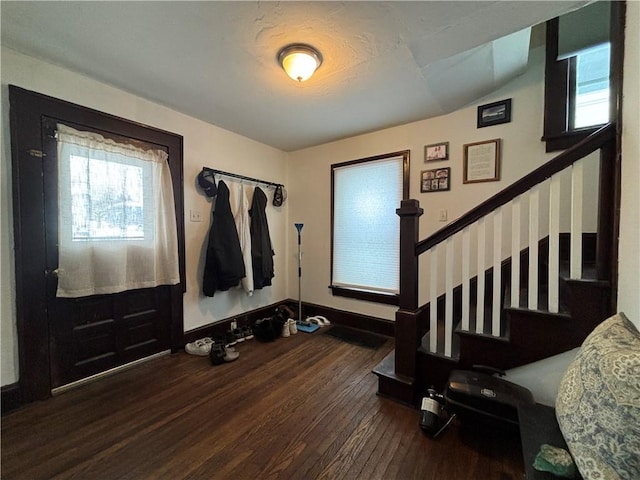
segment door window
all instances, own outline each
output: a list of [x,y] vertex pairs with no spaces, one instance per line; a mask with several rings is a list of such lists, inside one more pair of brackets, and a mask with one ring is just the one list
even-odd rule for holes
[[82,132],[58,123],[57,130],[59,205],[58,238],[59,242],[58,297],[78,297],[97,294],[106,294],[179,282],[176,228],[174,198],[166,152],[120,143],[91,132]]

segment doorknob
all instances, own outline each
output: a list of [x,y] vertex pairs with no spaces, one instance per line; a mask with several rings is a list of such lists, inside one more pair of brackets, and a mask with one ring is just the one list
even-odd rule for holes
[[57,278],[59,275],[59,269],[55,268],[57,269],[47,269],[45,270],[45,274],[48,278],[49,277],[53,276]]

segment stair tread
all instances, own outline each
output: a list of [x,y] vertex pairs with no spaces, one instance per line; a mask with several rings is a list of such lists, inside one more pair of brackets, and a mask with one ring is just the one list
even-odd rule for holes
[[498,336],[493,335],[490,333],[477,332],[473,330],[464,330],[461,328],[455,330],[456,334],[475,336],[488,338],[495,339],[499,341],[509,342],[509,336],[502,334]]
[[547,310],[536,309],[532,309],[525,307],[512,307],[508,306],[504,308],[510,311],[514,311],[527,312],[532,314],[539,315],[551,316],[560,317],[568,319],[573,318],[569,312],[562,312],[562,311],[555,313],[556,312],[551,312]]
[[[451,357],[444,355],[444,321],[442,327],[443,328],[438,328],[438,336],[436,352],[431,352],[430,349],[430,331],[423,335],[420,346],[418,347],[418,351],[426,354],[439,356],[445,358],[451,359],[455,361],[459,356],[459,340],[456,334],[452,335]],[[458,327],[454,325],[453,332],[455,333]]]
[[[580,280],[597,280],[597,272],[596,267],[594,263],[583,263],[581,275]],[[570,278],[570,264],[567,260],[559,263],[559,271],[560,277],[565,279]]]
[[371,371],[378,376],[384,376],[389,378],[393,378],[401,382],[409,384],[413,384],[413,379],[401,374],[395,373],[395,348]]
[[[510,284],[506,284],[503,307],[504,309],[511,308],[525,310],[530,310],[542,312],[554,313],[556,312],[550,312],[548,308],[549,301],[548,296],[547,286],[545,285],[538,289],[537,306],[536,308],[530,308],[528,304],[528,288],[525,286],[520,286],[519,304],[515,307],[511,306],[511,288]],[[563,314],[569,314],[569,309],[564,300],[564,296],[559,292],[559,298],[558,313]]]

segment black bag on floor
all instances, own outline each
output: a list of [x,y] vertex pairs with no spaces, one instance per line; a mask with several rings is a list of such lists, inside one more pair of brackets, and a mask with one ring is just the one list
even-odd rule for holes
[[271,317],[267,317],[256,321],[253,327],[254,337],[260,341],[268,342],[273,341],[281,336],[284,324],[287,320],[281,315],[276,313]]
[[497,420],[511,424],[518,425],[518,414],[517,409],[520,404],[531,405],[535,403],[533,396],[529,390],[523,387],[507,381],[491,374],[505,375],[503,371],[483,366],[475,366],[473,371],[452,370],[446,386],[444,396],[449,411],[459,414],[465,414],[484,418]]

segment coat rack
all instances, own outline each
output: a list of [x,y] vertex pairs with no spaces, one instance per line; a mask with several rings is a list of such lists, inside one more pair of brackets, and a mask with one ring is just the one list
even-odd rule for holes
[[284,188],[284,184],[276,183],[255,178],[247,176],[234,173],[227,172],[206,167],[203,167],[203,171],[211,172],[215,175],[227,176],[228,177],[240,179],[258,183],[271,187],[275,188],[279,186]]

